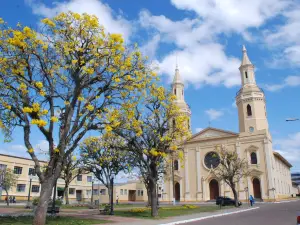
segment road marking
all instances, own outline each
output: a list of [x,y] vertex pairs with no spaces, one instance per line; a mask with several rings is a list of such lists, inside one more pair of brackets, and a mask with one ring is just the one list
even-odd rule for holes
[[225,213],[218,214],[209,216],[202,217],[191,219],[179,221],[169,223],[161,224],[159,225],[175,225],[180,224],[193,222],[202,220],[207,219],[219,217],[223,216],[227,216],[228,215],[240,213],[253,210],[261,208],[259,207],[254,207],[252,208],[236,211]]

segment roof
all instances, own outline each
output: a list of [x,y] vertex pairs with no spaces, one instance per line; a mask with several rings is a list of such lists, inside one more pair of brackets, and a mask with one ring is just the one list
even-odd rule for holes
[[286,164],[290,169],[292,166],[282,155],[277,152],[273,151],[273,154],[276,156],[285,164]]
[[204,129],[197,133],[191,136],[193,137],[189,138],[192,139],[197,136],[199,136],[209,130],[212,130],[220,132],[227,133],[229,134],[238,136],[239,134],[234,132],[221,129],[210,127],[208,127]]
[[247,54],[247,51],[244,45],[243,44],[243,49],[242,50],[243,54],[242,59],[241,66],[248,65],[252,65],[252,64]]
[[[20,157],[18,156],[4,154],[0,154],[0,156],[3,156],[8,157],[21,159],[33,161],[31,158]],[[39,162],[47,163],[47,161],[39,160]]]
[[174,78],[173,80],[173,84],[178,83],[179,83],[183,84],[179,71],[178,67],[176,66]]

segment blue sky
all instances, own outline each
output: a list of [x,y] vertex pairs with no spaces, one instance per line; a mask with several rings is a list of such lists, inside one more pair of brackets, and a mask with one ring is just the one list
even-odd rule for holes
[[[234,104],[236,93],[240,87],[239,67],[240,63],[242,44],[246,45],[250,59],[256,68],[256,82],[265,91],[269,124],[273,139],[273,148],[283,154],[294,166],[292,170],[300,172],[300,121],[286,123],[285,119],[289,117],[300,118],[300,106],[299,102],[300,92],[300,0],[294,0],[184,0],[76,0],[55,1],[47,0],[1,0],[0,16],[13,27],[17,22],[37,28],[42,17],[51,17],[60,12],[69,10],[94,14],[98,16],[101,23],[111,32],[123,33],[128,45],[137,42],[144,53],[148,55],[153,63],[159,66],[164,85],[169,86],[175,67],[177,54],[180,72],[186,86],[185,94],[187,102],[190,106],[192,111],[192,124],[193,132],[207,127],[211,120],[211,126],[232,131],[238,132],[237,110]],[[14,142],[7,144],[0,143],[0,152],[26,156],[22,135],[17,129],[14,133]],[[35,145],[45,150],[47,146],[42,136],[36,134],[34,139]]]

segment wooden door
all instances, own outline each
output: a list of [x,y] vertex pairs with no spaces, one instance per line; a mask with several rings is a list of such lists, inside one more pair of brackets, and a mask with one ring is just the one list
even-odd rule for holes
[[215,200],[219,195],[219,185],[217,180],[213,179],[214,180],[211,180],[209,184],[210,194],[210,200]]
[[176,201],[180,201],[180,184],[177,182],[175,185],[175,199]]
[[259,179],[255,178],[253,180],[253,188],[254,198],[259,198],[260,200],[261,196],[261,190],[260,183]]

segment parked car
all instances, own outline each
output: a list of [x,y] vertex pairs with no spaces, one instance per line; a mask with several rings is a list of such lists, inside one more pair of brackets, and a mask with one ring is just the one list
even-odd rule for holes
[[[232,198],[219,196],[220,197],[217,197],[216,201],[216,205],[220,205],[221,204],[222,206],[231,205],[235,205],[235,200],[233,199]],[[243,204],[239,201],[238,204],[240,206]]]

